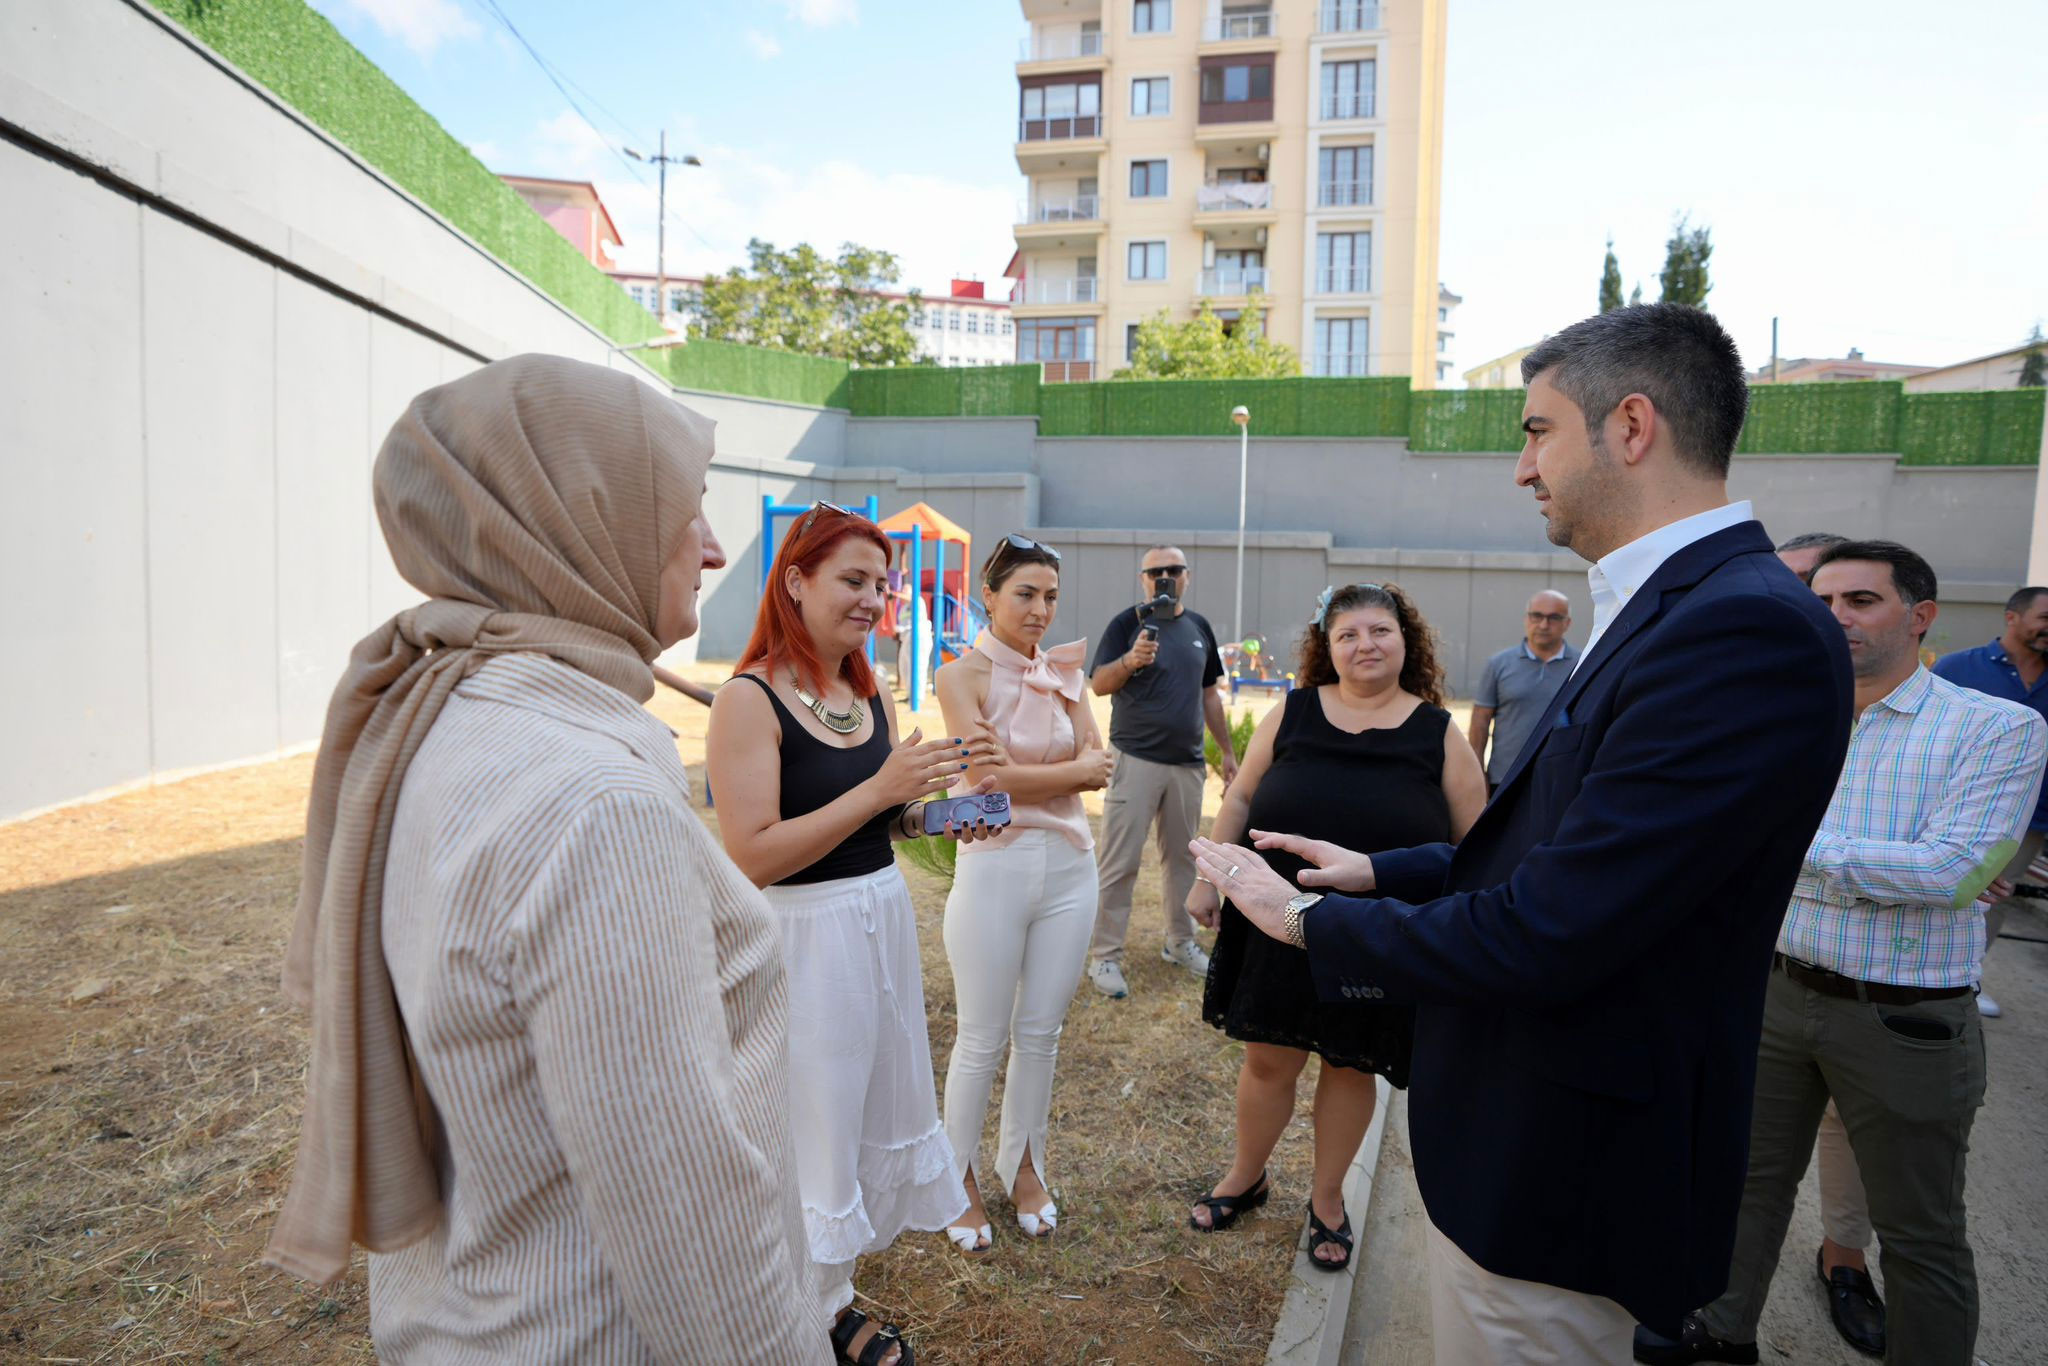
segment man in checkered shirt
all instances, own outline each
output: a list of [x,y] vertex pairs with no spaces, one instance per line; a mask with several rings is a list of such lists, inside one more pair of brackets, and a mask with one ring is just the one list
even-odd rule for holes
[[1964,1163],[1970,1129],[1985,1092],[1984,1046],[1973,990],[1984,948],[1983,906],[1977,902],[2018,847],[2048,762],[2048,722],[2025,706],[1955,686],[1920,666],[1919,647],[1937,612],[1935,576],[1921,556],[1891,541],[1848,541],[1823,552],[1810,583],[1844,627],[1854,666],[1856,722],[1835,796],[1810,848],[1785,917],[1766,997],[1746,1181],[1727,1293],[1687,1321],[1676,1344],[1638,1332],[1636,1359],[1645,1362],[1757,1362],[1756,1330],[1823,1108],[1834,1098],[1866,1185],[1890,1306],[1886,1360],[1922,1366],[1971,1365],[1978,1322],[1978,1294],[1964,1220]]

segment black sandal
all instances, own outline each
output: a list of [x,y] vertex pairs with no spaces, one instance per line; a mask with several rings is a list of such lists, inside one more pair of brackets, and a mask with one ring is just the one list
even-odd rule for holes
[[1199,1198],[1196,1203],[1208,1208],[1212,1220],[1206,1227],[1196,1221],[1191,1213],[1188,1219],[1189,1226],[1201,1232],[1212,1232],[1227,1230],[1245,1213],[1266,1204],[1271,1192],[1267,1174],[1264,1170],[1250,1189],[1235,1195],[1210,1195]]
[[849,1307],[831,1330],[831,1341],[838,1359],[850,1366],[879,1366],[891,1346],[901,1347],[897,1366],[915,1366],[915,1354],[909,1342],[902,1337],[900,1328],[893,1324],[881,1325],[857,1358],[848,1354],[852,1340],[871,1320],[859,1310]]
[[[1308,1208],[1309,1239],[1308,1258],[1317,1269],[1328,1272],[1342,1271],[1349,1265],[1353,1248],[1353,1236],[1347,1211],[1339,1227],[1333,1231],[1320,1221],[1316,1215],[1311,1201]],[[1319,1248],[1331,1244],[1342,1246],[1345,1254],[1341,1260],[1329,1260],[1315,1256]]]

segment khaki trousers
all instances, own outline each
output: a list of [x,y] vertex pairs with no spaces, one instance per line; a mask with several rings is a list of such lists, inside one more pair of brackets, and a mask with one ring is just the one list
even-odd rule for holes
[[[2019,850],[1999,876],[2004,880],[2015,884],[2027,880],[2029,867],[2042,850],[2048,832],[2030,830],[2022,838]],[[1986,959],[1994,946],[2006,917],[2006,903],[1986,907],[1984,915],[1986,939],[1984,952]],[[1980,959],[1979,970],[1981,976],[1983,963]]]
[[1134,892],[1147,835],[1156,827],[1162,866],[1162,895],[1167,945],[1192,940],[1196,927],[1184,907],[1197,873],[1188,845],[1197,832],[1206,776],[1206,765],[1166,765],[1119,753],[1104,805],[1103,836],[1097,851],[1100,875],[1099,898],[1090,957],[1118,962],[1122,958]]
[[1877,1240],[1887,1302],[1888,1361],[1916,1366],[1971,1366],[1978,1325],[1978,1289],[1966,1228],[1964,1193],[1969,1134],[1985,1091],[1985,1059],[1980,1018],[1971,994],[1900,1007],[1882,1006],[1812,992],[1774,969],[1767,990],[1757,1072],[1748,1168],[1726,1294],[1702,1311],[1708,1331],[1731,1342],[1753,1342],[1821,1115],[1831,1095],[1856,1155]]
[[1824,1233],[1828,1239],[1845,1248],[1861,1250],[1867,1247],[1872,1237],[1867,1200],[1849,1139],[1834,1102],[1830,1100],[1821,1120],[1816,1144],[1819,1196]]
[[1432,1224],[1429,1231],[1433,1353],[1437,1366],[1623,1366],[1632,1360],[1634,1317],[1612,1299],[1497,1275],[1477,1265]]

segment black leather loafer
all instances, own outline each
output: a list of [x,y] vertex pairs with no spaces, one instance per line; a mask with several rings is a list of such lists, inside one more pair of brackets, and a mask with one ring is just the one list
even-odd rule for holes
[[1680,1338],[1675,1342],[1638,1325],[1634,1332],[1633,1355],[1636,1362],[1651,1366],[1680,1366],[1700,1362],[1731,1363],[1735,1366],[1754,1366],[1760,1360],[1756,1343],[1731,1343],[1713,1336],[1705,1327],[1698,1312],[1685,1315]]
[[1882,1358],[1886,1351],[1886,1309],[1868,1273],[1843,1266],[1830,1273],[1826,1270],[1822,1251],[1816,1250],[1816,1267],[1827,1293],[1832,1320],[1842,1338],[1857,1351],[1866,1355]]

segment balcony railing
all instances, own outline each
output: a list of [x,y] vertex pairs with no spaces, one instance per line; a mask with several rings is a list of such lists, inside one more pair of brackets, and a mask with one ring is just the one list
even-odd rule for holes
[[1019,119],[1018,142],[1028,142],[1096,138],[1102,136],[1102,120],[1099,114],[1089,115],[1070,115]]
[[1363,377],[1369,375],[1369,354],[1365,352],[1317,352],[1313,357],[1312,375],[1326,377]]
[[1197,212],[1226,212],[1269,209],[1272,201],[1272,187],[1269,182],[1239,183],[1201,186],[1197,191]]
[[1369,293],[1369,268],[1365,266],[1324,268],[1317,271],[1316,293],[1322,294]]
[[1103,35],[1099,32],[1041,34],[1025,38],[1020,44],[1020,62],[1072,59],[1101,56],[1103,52]]
[[1319,184],[1317,202],[1320,207],[1369,206],[1372,202],[1370,181],[1326,181]]
[[1330,94],[1322,97],[1321,118],[1327,120],[1369,119],[1375,117],[1375,94],[1370,90],[1343,94]]
[[1273,14],[1269,11],[1265,12],[1219,16],[1205,21],[1202,38],[1208,42],[1272,37],[1273,31]]
[[1201,296],[1235,296],[1247,294],[1254,289],[1265,290],[1267,283],[1267,271],[1262,267],[1240,267],[1236,268],[1215,268],[1204,270],[1200,277],[1198,291]]
[[1024,279],[1011,292],[1012,303],[1035,304],[1058,304],[1093,303],[1099,300],[1099,280],[1093,276],[1060,279]]
[[1042,198],[1034,203],[1027,202],[1020,205],[1020,223],[1028,224],[1096,221],[1100,218],[1100,203],[1098,195],[1077,195],[1075,196]]
[[1042,361],[1042,378],[1044,383],[1085,382],[1093,378],[1093,360],[1074,360],[1060,361]]
[[1375,0],[1326,0],[1320,9],[1319,31],[1324,33],[1372,31],[1381,27],[1379,7]]

